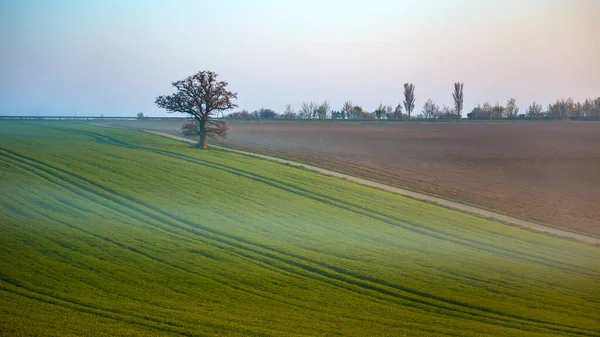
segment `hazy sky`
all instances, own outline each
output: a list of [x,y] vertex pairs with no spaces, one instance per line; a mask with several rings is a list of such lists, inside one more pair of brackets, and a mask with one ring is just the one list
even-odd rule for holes
[[465,111],[484,101],[504,103],[509,97],[515,97],[523,110],[534,99],[544,104],[561,97],[572,97],[577,100],[600,96],[600,0],[481,0],[395,1],[373,0],[359,1],[297,0],[293,1],[221,0],[206,1],[126,0],[111,1],[49,0],[0,0],[0,114],[135,115],[139,110],[155,117],[164,113],[153,105],[155,96],[173,92],[169,83],[202,70],[215,70],[239,95],[238,106],[251,111],[264,106],[281,112],[288,102],[298,109],[303,100],[328,100],[336,110],[348,99],[372,112],[380,102],[395,105],[402,100],[402,83],[410,81],[416,84],[416,113],[428,97],[440,104],[452,105],[451,89],[454,81],[465,82]]

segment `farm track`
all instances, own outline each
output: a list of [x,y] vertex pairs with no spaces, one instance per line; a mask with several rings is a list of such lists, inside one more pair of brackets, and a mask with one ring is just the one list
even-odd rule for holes
[[[226,146],[255,153],[279,157],[320,167],[482,208],[532,222],[594,237],[600,238],[600,213],[594,201],[600,199],[600,179],[596,172],[600,164],[597,145],[600,141],[597,122],[583,123],[579,122],[435,123],[394,123],[294,122],[262,122],[231,122],[228,138],[219,142]],[[174,123],[141,123],[137,125],[182,136]],[[135,127],[136,123],[118,123]]]
[[[123,212],[123,207],[143,221],[165,229],[177,231],[181,230],[193,235],[207,244],[234,252],[244,257],[299,276],[313,279],[360,294],[392,302],[403,301],[403,305],[426,311],[435,310],[441,314],[466,318],[478,317],[477,320],[492,324],[510,327],[525,326],[563,332],[595,336],[594,331],[513,315],[442,298],[426,293],[420,292],[381,280],[350,272],[341,268],[278,250],[227,234],[190,222],[138,200],[119,193],[71,172],[4,149],[3,156],[40,176],[44,176],[48,179],[57,179],[67,183],[68,188],[91,200],[98,197],[111,202],[116,211]],[[94,138],[98,142],[149,151],[236,174],[323,202],[365,215],[393,225],[403,225],[403,228],[418,227],[416,224],[402,224],[400,220],[381,216],[368,210],[358,210],[357,205],[344,206],[335,204],[318,196],[312,195],[296,186],[284,184],[243,170],[167,151],[131,145],[110,137],[95,133],[64,129],[64,131],[78,132]],[[437,233],[424,229],[419,229],[418,233],[446,240],[441,233]],[[458,244],[471,245],[477,242],[450,241]],[[492,247],[494,253],[506,254],[510,252],[495,251],[502,247]],[[570,268],[569,272],[579,272]],[[525,257],[511,256],[516,259]],[[535,263],[544,263],[537,259]],[[486,249],[481,246],[475,249]]]
[[[420,224],[415,223],[402,218],[391,216],[367,207],[363,205],[359,205],[345,200],[341,200],[320,194],[303,188],[295,184],[284,183],[280,181],[262,175],[258,175],[241,169],[171,152],[136,146],[127,146],[139,150],[146,150],[163,155],[177,158],[194,164],[198,164],[220,170],[252,180],[318,201],[323,203],[377,220],[392,226],[399,227],[412,232],[434,238],[440,240],[449,242],[511,258],[518,261],[532,262],[557,268],[556,262],[542,257],[527,256],[520,254],[516,254],[502,246],[486,244],[484,245],[474,240],[467,239]],[[571,265],[565,264],[558,268],[573,273],[586,275],[591,270],[581,270],[577,268],[573,269]],[[88,132],[84,133],[93,137],[98,141],[104,135]],[[111,141],[112,145],[118,143]]]
[[[273,249],[267,246],[256,244],[240,238],[227,235],[186,221],[166,212],[152,207],[138,200],[123,195],[94,182],[67,171],[21,155],[2,149],[2,155],[39,176],[48,176],[66,183],[73,190],[80,189],[127,208],[136,213],[144,215],[144,222],[154,217],[161,228],[165,226],[181,229],[198,237],[209,239],[206,244],[233,251],[249,259],[261,261],[274,267],[300,276],[312,278],[344,289],[380,299],[394,302],[400,300],[406,305],[417,309],[429,311],[433,309],[441,314],[466,318],[478,317],[478,321],[507,327],[526,326],[570,333],[594,336],[594,331],[568,326],[521,317],[438,297],[427,293],[422,293],[380,280],[352,273],[337,267]],[[129,146],[106,137],[103,141],[122,146]],[[143,319],[152,320],[152,317],[137,317]],[[90,135],[97,138],[102,135]]]
[[[289,160],[264,155],[260,154],[213,145],[213,147],[223,150],[231,151],[242,154],[269,160],[289,165],[301,167],[321,173],[355,182],[363,185],[377,188],[398,194],[425,201],[488,218],[492,218],[507,223],[537,231],[593,244],[600,244],[600,238],[584,235],[542,225],[532,222],[491,211],[428,195],[372,181],[306,164]],[[196,143],[195,141],[182,137],[158,131],[150,130],[143,130],[146,132],[173,139],[190,143]]]
[[[0,274],[0,291],[10,304],[0,314],[18,317],[27,305],[52,312],[62,312],[64,318],[90,314],[102,320],[159,333],[187,336],[222,334],[257,336],[278,335],[291,332],[283,326],[271,330],[245,319],[219,304],[207,306],[231,315],[223,319],[211,314],[203,319],[203,299],[231,305],[253,303],[247,308],[278,308],[279,318],[287,321],[299,312],[306,313],[306,322],[343,322],[344,326],[367,326],[373,328],[459,336],[465,333],[453,323],[476,327],[481,334],[490,331],[528,335],[573,335],[600,336],[597,324],[581,324],[595,321],[590,313],[598,302],[589,281],[600,277],[593,261],[592,246],[496,225],[488,221],[318,175],[254,159],[216,151],[201,153],[141,132],[103,132],[99,129],[51,125],[46,137],[58,140],[44,154],[34,144],[13,142],[0,145],[0,169],[14,185],[3,196],[4,224],[0,228],[8,237],[6,253],[16,255]],[[183,189],[194,186],[194,191],[212,190],[219,205],[233,197],[246,208],[227,208],[219,216],[208,207],[190,210],[198,196],[190,196],[178,208],[168,206],[176,193],[161,194],[166,182]],[[126,266],[132,263],[145,267],[140,279],[158,291],[157,302],[142,292],[96,285],[89,281],[130,283]],[[255,217],[246,211],[255,207],[267,215],[279,199],[307,203],[276,214],[272,220]],[[337,305],[317,305],[309,299],[323,290],[348,308],[361,302],[370,310],[338,310]],[[39,239],[34,249],[26,248],[32,238],[25,228],[12,237],[10,225],[22,225]],[[40,271],[40,282],[10,270],[29,263],[23,270]],[[359,234],[356,248],[365,249],[365,254],[344,248],[345,241]],[[48,270],[63,270],[60,263],[74,266],[63,274],[43,273],[44,261],[50,262]],[[58,150],[76,141],[80,157]],[[30,261],[27,255],[20,256],[20,250],[40,253],[43,259]],[[186,294],[197,299],[190,305],[175,304]],[[262,192],[237,193],[228,187],[233,181],[245,190]],[[550,303],[574,305],[554,313]],[[419,322],[443,322],[449,331]],[[183,281],[175,283],[162,281],[162,273]],[[321,215],[331,215],[331,221],[322,223],[325,232],[320,232]],[[191,177],[192,172],[202,172],[215,180]],[[448,251],[450,264],[435,264]],[[512,298],[521,306],[516,311],[504,299]],[[148,164],[154,168],[138,176],[134,173]],[[541,289],[547,286],[557,297],[544,296]],[[55,282],[75,282],[73,291]],[[298,240],[315,240],[313,245],[294,244]],[[568,312],[584,314],[580,320],[571,319]],[[520,267],[532,266],[521,280]],[[226,293],[223,302],[209,294]],[[295,296],[293,287],[310,296]],[[338,244],[337,248],[327,249],[319,241],[327,244]],[[118,259],[104,266],[95,261],[112,261],[113,256]],[[381,267],[370,267],[371,261],[381,261]],[[398,312],[401,316],[386,315],[387,309]],[[171,173],[172,166],[183,168],[180,173]],[[405,321],[404,315],[424,318]],[[346,218],[355,220],[340,227]],[[536,273],[550,276],[547,282]],[[11,332],[0,324],[0,332]],[[375,229],[372,236],[365,227]],[[197,217],[205,211],[208,218]],[[29,134],[37,137],[35,129]]]
[[[188,162],[193,164],[197,164],[219,170],[261,183],[323,203],[382,222],[395,227],[399,227],[412,232],[440,240],[507,257],[518,261],[531,262],[560,269],[568,272],[583,275],[587,275],[592,270],[583,270],[574,266],[562,263],[557,267],[557,262],[540,256],[529,256],[515,253],[504,247],[491,244],[485,244],[448,233],[429,226],[425,226],[396,216],[392,216],[368,207],[347,201],[334,198],[311,191],[295,184],[285,183],[262,175],[254,174],[250,172],[236,167],[228,166],[197,158],[166,151],[120,143],[112,139],[106,141],[100,133],[76,131],[92,137],[103,143],[125,146],[133,149],[149,151],[157,154],[164,155]],[[64,132],[70,129],[63,129]]]

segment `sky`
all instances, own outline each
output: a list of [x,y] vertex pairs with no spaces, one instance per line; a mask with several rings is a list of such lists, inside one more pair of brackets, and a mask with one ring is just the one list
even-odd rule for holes
[[545,105],[557,99],[570,97],[579,100],[600,95],[600,0],[372,0],[364,1],[342,0],[212,0],[127,0],[0,0],[0,115],[75,115],[134,116],[138,111],[150,116],[168,115],[154,105],[154,97],[174,92],[170,83],[203,70],[215,71],[238,96],[239,109],[254,110],[265,107],[282,113],[287,103],[298,109],[303,101],[328,101],[337,110],[348,100],[371,112],[381,103],[395,106],[403,100],[403,82],[415,83],[416,114],[429,97],[440,105],[452,105],[453,82],[464,82],[465,114],[479,103],[503,103],[513,96],[523,111],[533,100]]

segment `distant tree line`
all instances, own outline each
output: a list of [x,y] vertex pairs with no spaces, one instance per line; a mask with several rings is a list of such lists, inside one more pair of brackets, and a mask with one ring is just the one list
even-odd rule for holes
[[[227,115],[225,118],[236,120],[291,119],[316,119],[355,120],[405,120],[415,117],[419,119],[434,119],[438,120],[461,119],[464,106],[464,84],[457,82],[454,86],[452,94],[453,106],[439,106],[431,99],[426,100],[419,114],[415,116],[412,114],[415,108],[415,86],[411,83],[404,83],[403,101],[394,107],[382,103],[371,112],[366,111],[362,106],[353,104],[352,101],[346,101],[339,110],[333,110],[328,101],[319,102],[313,101],[304,101],[298,110],[294,110],[292,106],[288,104],[282,113],[278,113],[271,109],[264,108],[251,112],[244,110]],[[475,107],[471,112],[467,113],[467,118],[475,120],[524,119],[556,119],[600,117],[600,97],[593,100],[589,98],[582,102],[576,102],[572,99],[561,99],[551,104],[545,109],[539,104],[534,102],[521,114],[514,98],[510,98],[503,106],[499,102],[494,105],[487,103]]]
[[600,97],[593,99],[587,99],[582,102],[575,102],[572,98],[555,100],[555,102],[550,104],[544,109],[541,104],[534,102],[526,109],[525,113],[519,113],[519,109],[516,106],[516,101],[512,98],[507,101],[506,105],[501,105],[497,103],[493,105],[485,103],[474,108],[471,113],[466,114],[469,119],[489,120],[494,119],[563,119],[592,118],[596,117],[600,118]]
[[[298,110],[294,110],[290,104],[286,105],[285,111],[281,113],[276,113],[273,109],[262,108],[253,112],[249,112],[245,110],[229,114],[224,118],[235,120],[285,119],[316,119],[357,120],[373,120],[378,119],[399,120],[409,118],[414,108],[415,97],[414,94],[414,84],[410,83],[405,83],[404,102],[400,103],[394,108],[390,105],[385,105],[382,103],[372,112],[365,111],[362,106],[353,104],[351,101],[346,101],[340,110],[333,110],[327,100],[320,103],[315,101],[307,101],[303,102]],[[403,105],[406,110],[408,115],[404,115],[403,110]]]

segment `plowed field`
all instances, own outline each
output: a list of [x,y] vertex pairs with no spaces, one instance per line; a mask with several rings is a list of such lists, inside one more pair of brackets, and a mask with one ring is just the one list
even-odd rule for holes
[[295,167],[217,149],[202,151],[181,142],[142,132],[62,122],[2,122],[0,132],[0,336],[513,336],[599,336],[598,313],[600,309],[598,246],[531,231]]
[[[541,223],[596,235],[600,234],[600,122],[566,122],[558,121],[427,123],[380,123],[301,121],[229,122],[229,138],[220,144],[264,154],[274,155],[339,171],[396,186],[407,188],[490,209]],[[145,128],[179,134],[180,121],[112,121],[113,125]]]
[[444,123],[402,124],[314,123],[231,123],[227,144],[253,151],[278,155],[369,178],[393,185],[405,187],[481,206],[535,221],[600,235],[600,123],[594,122]]

